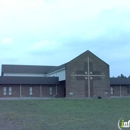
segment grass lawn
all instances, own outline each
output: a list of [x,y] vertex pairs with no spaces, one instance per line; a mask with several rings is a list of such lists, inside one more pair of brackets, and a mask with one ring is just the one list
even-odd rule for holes
[[130,120],[130,99],[124,99],[126,98],[122,99],[100,99],[102,100],[96,99],[59,99],[37,100],[0,100],[0,130],[119,130],[117,126],[117,123],[120,118],[124,118],[126,121]]

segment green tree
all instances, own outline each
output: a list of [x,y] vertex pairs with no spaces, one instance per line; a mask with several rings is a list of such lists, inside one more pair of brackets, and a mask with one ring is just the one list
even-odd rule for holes
[[126,75],[125,77],[122,73],[121,75],[116,78],[126,78]]

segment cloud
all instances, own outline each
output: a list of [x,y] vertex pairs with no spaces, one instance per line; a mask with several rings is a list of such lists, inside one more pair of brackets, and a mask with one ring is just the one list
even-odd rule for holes
[[[116,8],[120,9],[121,8],[126,9],[130,2],[127,0],[124,1],[120,0],[112,0],[114,1],[108,0],[100,0],[96,1],[94,0],[90,1],[86,0],[56,0],[48,2],[44,0],[16,0],[5,0],[1,2],[0,3],[0,9],[1,23],[0,27],[2,31],[10,33],[12,32],[15,33],[19,32],[24,34],[26,30],[26,33],[39,33],[40,31],[44,31],[48,33],[52,32],[55,33],[55,31],[62,31],[67,28],[67,32],[70,29],[83,28],[83,26],[89,25],[88,22],[91,23],[91,20],[93,20],[97,19],[100,12],[114,8]],[[78,26],[82,24],[82,27]]]
[[[55,64],[61,64],[70,60],[74,58],[86,50],[89,50],[111,65],[111,66],[118,62],[125,66],[126,61],[130,62],[129,61],[130,49],[129,43],[130,39],[129,37],[130,33],[130,0],[66,0],[4,0],[0,2],[0,53],[4,63],[5,58],[7,63],[8,59],[15,58],[19,59],[19,61],[11,60],[14,64],[19,62],[22,64],[48,64],[52,65]],[[113,68],[113,73],[116,73],[116,67]],[[44,59],[44,61],[40,59]]]
[[7,44],[5,45],[10,44],[14,41],[10,38],[3,38],[0,42],[0,44]]
[[57,49],[61,47],[61,44],[60,44],[55,41],[52,41],[44,40],[39,42],[38,42],[32,45],[29,50],[30,50],[31,53],[41,53],[42,51],[42,53],[51,51],[55,51]]
[[1,56],[4,52],[5,54],[5,50],[3,52],[3,48],[4,49],[8,49],[8,52],[10,50],[13,44],[11,43],[13,43],[13,39],[9,38],[4,38],[0,40],[0,46]]

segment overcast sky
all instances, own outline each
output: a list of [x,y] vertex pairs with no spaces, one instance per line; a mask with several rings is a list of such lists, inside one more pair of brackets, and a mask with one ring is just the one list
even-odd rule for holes
[[0,0],[0,65],[5,64],[45,65],[60,65],[71,60],[80,54],[87,50],[89,50],[95,54],[110,65],[110,76],[116,76],[122,73],[127,76],[130,75],[130,0]]

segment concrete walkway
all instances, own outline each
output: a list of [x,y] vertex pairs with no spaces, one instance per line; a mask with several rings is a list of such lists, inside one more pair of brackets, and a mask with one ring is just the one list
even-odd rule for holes
[[43,98],[39,97],[20,97],[22,98],[18,97],[3,97],[5,98],[0,98],[0,100],[43,100],[56,99],[65,99],[63,98],[53,98],[41,97]]

